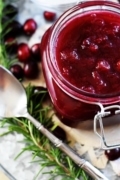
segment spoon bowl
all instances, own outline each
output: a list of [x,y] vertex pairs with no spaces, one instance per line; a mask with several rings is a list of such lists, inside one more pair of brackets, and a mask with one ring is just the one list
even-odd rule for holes
[[6,69],[2,67],[0,67],[0,117],[2,114],[2,117],[19,117],[24,116],[27,112],[27,99],[24,88],[22,86],[16,78]]
[[27,98],[24,87],[21,84],[12,74],[12,73],[5,68],[1,66],[0,67],[0,119],[4,118],[4,117],[8,118],[13,117],[24,117],[28,119],[37,129],[51,141],[54,145],[60,149],[72,159],[76,164],[87,172],[93,179],[100,180],[108,180],[100,171],[93,166],[87,161],[83,159],[71,148],[66,144],[64,143],[50,132],[38,121],[28,113],[27,106]]

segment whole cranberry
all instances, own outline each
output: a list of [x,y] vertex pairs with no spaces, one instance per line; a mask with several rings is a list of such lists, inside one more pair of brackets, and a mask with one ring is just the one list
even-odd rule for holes
[[60,127],[59,126],[55,128],[52,132],[56,137],[64,141],[65,139],[66,141],[66,134],[64,130]]
[[15,64],[11,66],[10,69],[11,72],[17,79],[22,80],[24,76],[24,72],[22,67],[18,64]]
[[16,37],[22,34],[22,26],[18,21],[14,20],[13,20],[9,23],[8,24],[5,28],[5,29],[2,30],[5,31],[7,32],[5,36],[6,37]]
[[16,54],[17,53],[18,43],[17,45],[17,40],[15,38],[11,37],[10,37],[6,39],[5,42],[5,47],[7,52],[11,54]]
[[38,77],[39,71],[38,64],[34,62],[30,61],[31,62],[25,63],[23,68],[24,70],[24,74],[26,78],[31,79],[36,79]]
[[114,148],[116,149],[109,150],[105,150],[105,154],[110,161],[112,161],[118,159],[120,156],[120,148]]
[[35,32],[37,28],[37,24],[34,19],[28,19],[28,21],[27,19],[23,25],[23,30],[26,35],[31,35]]
[[10,20],[7,16],[3,16],[2,15],[1,20],[2,25],[4,25],[4,23]]
[[[40,102],[41,98],[44,98],[44,102],[45,101],[49,99],[50,101],[50,97],[49,94],[47,90],[47,88],[40,86],[35,86],[33,89],[33,95],[34,101],[36,97],[38,102],[39,100]],[[44,95],[44,96],[43,97],[43,95]]]
[[50,21],[54,21],[56,17],[56,13],[55,12],[45,11],[44,11],[43,15],[45,19],[45,20]]
[[6,5],[3,9],[3,14],[5,11],[5,15],[9,17],[9,18],[13,18],[16,14],[17,16],[18,10],[18,9],[15,5],[11,4]]
[[25,43],[21,43],[18,45],[17,56],[19,61],[25,63],[31,59],[31,52],[27,44]]
[[40,43],[37,43],[35,44],[31,47],[31,50],[33,57],[36,61],[40,61],[41,59],[41,47],[40,49],[41,45]]

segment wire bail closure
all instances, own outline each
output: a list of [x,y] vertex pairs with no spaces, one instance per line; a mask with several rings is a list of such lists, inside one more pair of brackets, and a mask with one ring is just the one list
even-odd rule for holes
[[[119,147],[120,147],[120,144],[108,145],[108,143],[106,139],[105,134],[103,123],[103,118],[106,117],[111,114],[111,110],[110,112],[111,109],[115,109],[114,113],[115,115],[120,114],[120,106],[118,105],[113,105],[105,107],[102,106],[102,104],[100,106],[101,108],[101,112],[99,112],[95,115],[94,120],[94,132],[101,140],[101,148],[105,150],[113,149]],[[97,122],[99,122],[100,130],[100,132],[101,134],[98,133],[97,128]]]

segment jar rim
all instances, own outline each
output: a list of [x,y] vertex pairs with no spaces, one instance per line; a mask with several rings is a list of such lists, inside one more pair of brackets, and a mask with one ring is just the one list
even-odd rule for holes
[[[84,99],[91,98],[94,100],[92,101],[103,101],[103,103],[106,103],[106,101],[111,102],[111,101],[118,102],[120,101],[119,99],[120,97],[120,92],[107,94],[96,94],[85,91],[77,87],[72,84],[67,80],[62,75],[57,65],[57,63],[55,63],[55,57],[53,51],[49,51],[50,47],[53,47],[54,45],[55,38],[58,36],[62,29],[60,28],[61,26],[61,22],[63,23],[67,21],[71,18],[71,15],[76,15],[76,11],[78,13],[79,11],[79,15],[80,17],[80,13],[87,12],[89,11],[89,7],[93,7],[93,9],[98,10],[103,10],[115,12],[120,14],[120,5],[117,3],[109,1],[99,1],[101,0],[96,1],[90,0],[92,1],[87,1],[80,3],[77,5],[76,5],[65,12],[60,17],[51,28],[52,29],[50,33],[49,40],[49,42],[47,46],[48,48],[48,53],[47,55],[52,58],[50,58],[50,61],[48,61],[48,64],[51,70],[53,77],[57,84],[60,84],[66,91],[68,88],[71,89],[71,94],[77,94],[75,95],[79,98],[80,96],[78,95],[82,94],[82,97],[86,98]],[[69,19],[68,17],[69,15]]]

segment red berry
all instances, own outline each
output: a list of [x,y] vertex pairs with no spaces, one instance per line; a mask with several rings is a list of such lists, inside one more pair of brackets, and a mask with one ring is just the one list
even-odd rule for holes
[[17,7],[13,6],[15,5],[9,4],[5,6],[3,10],[4,13],[5,11],[5,15],[9,17],[9,18],[13,18],[16,14],[17,16],[18,11]]
[[[9,32],[4,36],[9,37],[15,37],[20,35],[21,33],[22,35],[22,26],[18,21],[14,20],[8,24],[4,30],[4,31]],[[4,33],[4,32],[3,31],[3,33]]]
[[33,93],[34,96],[33,96],[35,100],[35,95],[37,98],[37,102],[42,99],[40,98],[43,98],[43,92],[44,94],[44,100],[46,100],[50,99],[49,93],[48,92],[46,88],[41,86],[36,86],[35,88],[34,86]]
[[41,59],[41,54],[40,43],[36,43],[38,44],[34,44],[31,48],[31,51],[33,56],[36,61],[40,61]]
[[45,20],[50,21],[54,21],[56,17],[56,13],[47,11],[44,11],[43,15],[44,15]]
[[39,71],[38,64],[37,63],[30,61],[32,62],[26,63],[24,65],[24,74],[26,78],[30,79],[34,79],[38,77]]
[[59,126],[55,128],[52,132],[56,137],[64,141],[65,139],[66,141],[66,134],[64,130],[60,127]]
[[31,52],[27,44],[25,43],[21,43],[20,45],[19,43],[17,54],[19,61],[25,63],[31,59]]
[[48,90],[44,87],[40,86],[35,86],[33,90],[34,94],[38,94],[42,91],[48,92],[46,91]]
[[36,31],[37,27],[37,22],[36,24],[35,20],[31,19],[27,19],[29,20],[26,20],[23,26],[24,33],[27,35],[31,35]]
[[15,64],[11,66],[10,69],[10,70],[14,76],[18,79],[23,79],[24,73],[23,69],[19,64]]
[[1,21],[2,25],[6,22],[10,20],[7,16],[3,16],[2,18],[1,16]]
[[120,148],[116,148],[116,149],[109,150],[105,150],[105,154],[110,161],[112,161],[118,159],[120,156]]
[[5,47],[7,52],[11,54],[14,54],[12,53],[16,54],[17,52],[18,45],[16,39],[12,37],[8,38],[5,40]]

